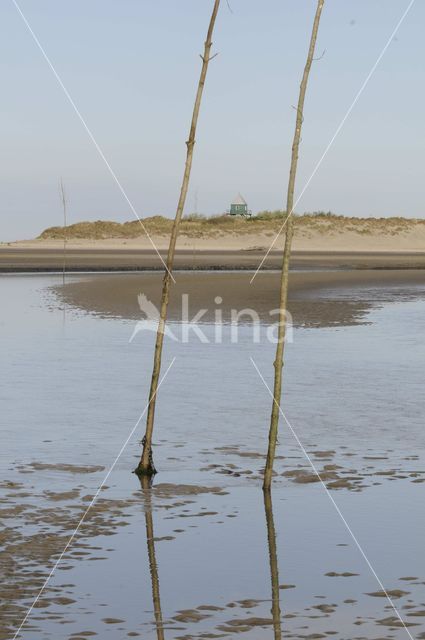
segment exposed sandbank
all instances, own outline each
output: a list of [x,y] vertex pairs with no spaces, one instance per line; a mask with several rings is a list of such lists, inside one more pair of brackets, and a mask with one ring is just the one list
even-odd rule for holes
[[[308,271],[292,272],[290,276],[289,311],[293,314],[294,323],[299,326],[328,326],[357,324],[364,321],[365,315],[374,304],[390,299],[406,299],[425,295],[425,270],[400,270]],[[214,322],[216,310],[220,308],[224,322],[229,321],[232,308],[238,311],[249,308],[257,312],[262,322],[276,323],[276,316],[269,313],[278,308],[279,273],[261,271],[251,284],[252,274],[244,272],[218,273],[195,272],[176,273],[176,282],[171,291],[169,310],[169,320],[182,321],[182,294],[188,294],[188,309],[190,319],[201,309],[207,309],[200,322]],[[64,302],[75,308],[105,316],[133,319],[144,319],[139,306],[137,296],[142,293],[158,307],[160,300],[162,277],[160,273],[138,273],[85,276],[79,281],[56,287],[55,291]],[[248,315],[244,322],[251,321]]]

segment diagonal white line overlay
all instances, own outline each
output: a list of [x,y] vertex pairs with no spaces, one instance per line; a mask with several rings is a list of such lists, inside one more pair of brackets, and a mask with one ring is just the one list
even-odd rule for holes
[[83,126],[101,158],[130,208],[135,217],[138,221],[156,253],[167,271],[175,284],[175,279],[169,270],[157,247],[139,216],[117,176],[106,158],[103,152],[70,94],[63,82],[57,71],[21,9],[16,0],[11,0],[41,53],[48,65],[65,95]]
[[256,363],[252,357],[249,357],[252,363],[259,376],[274,402],[278,407],[279,411],[290,430],[293,436],[316,475],[350,535],[380,587],[382,591],[385,595],[400,622],[411,640],[414,640],[409,630],[384,586],[355,535],[327,487],[320,474],[292,426],[273,395],[273,393],[265,380]]
[[416,0],[410,0],[409,4],[399,20],[378,57],[356,95],[328,144],[310,176],[300,193],[294,204],[292,209],[286,217],[282,225],[260,263],[250,281],[251,284],[257,275],[287,223],[311,182],[315,176],[328,153],[352,112],[354,108],[368,84],[398,31],[412,8]]
[[[32,611],[45,589],[75,537],[90,510],[96,501],[102,489],[116,465],[118,461],[139,425],[148,408],[150,403],[156,394],[150,400],[143,410],[134,426],[122,446],[119,452],[88,506],[69,539],[65,547],[54,564],[51,570],[33,602],[12,639],[16,640],[22,628],[26,622]],[[168,374],[176,359],[174,356],[158,385],[157,393]]]

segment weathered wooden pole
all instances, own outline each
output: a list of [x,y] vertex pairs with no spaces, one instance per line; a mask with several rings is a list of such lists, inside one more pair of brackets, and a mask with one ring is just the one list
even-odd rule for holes
[[140,462],[135,471],[138,475],[154,475],[156,471],[153,461],[152,450],[152,439],[157,391],[161,366],[162,349],[172,275],[176,242],[187,195],[192,163],[196,131],[202,96],[209,64],[211,57],[212,37],[220,2],[220,0],[215,0],[204,47],[204,53],[201,57],[202,66],[194,106],[189,136],[186,143],[187,151],[185,167],[179,200],[170,239],[165,271],[163,281],[160,316],[155,345],[153,369],[149,397],[149,402],[145,435],[143,439],[143,450]]
[[282,375],[285,337],[287,321],[286,312],[288,293],[288,284],[289,266],[294,228],[293,212],[294,200],[294,192],[298,162],[299,150],[303,120],[304,105],[308,81],[314,55],[321,15],[325,0],[318,0],[307,59],[301,83],[297,108],[296,124],[293,142],[287,197],[286,216],[286,233],[280,284],[280,319],[278,331],[278,340],[274,365],[275,372],[273,398],[270,426],[267,458],[264,476],[263,489],[268,492],[271,487],[273,468],[277,438],[282,386]]
[[279,577],[275,530],[272,506],[271,492],[265,490],[264,495],[264,502],[266,518],[268,544],[270,567],[270,572],[272,596],[272,609],[271,607],[274,631],[274,640],[282,640],[281,621],[280,599],[279,582]]

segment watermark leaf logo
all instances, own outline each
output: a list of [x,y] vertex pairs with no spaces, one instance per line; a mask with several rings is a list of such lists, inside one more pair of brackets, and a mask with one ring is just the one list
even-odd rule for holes
[[[140,293],[138,296],[138,303],[141,311],[146,317],[146,319],[138,321],[128,342],[131,343],[137,334],[141,331],[150,331],[157,332],[159,326],[160,314],[156,306],[147,298],[145,294]],[[168,325],[165,325],[163,329],[164,335],[175,341],[178,341],[178,339]]]

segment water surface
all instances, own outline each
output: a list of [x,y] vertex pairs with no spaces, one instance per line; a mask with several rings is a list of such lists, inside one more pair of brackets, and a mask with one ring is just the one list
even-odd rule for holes
[[[142,486],[134,474],[143,428],[143,418],[19,635],[20,639],[143,638],[233,638],[235,634],[250,640],[281,638],[386,638],[425,637],[424,511],[425,449],[423,385],[424,342],[423,337],[424,298],[387,296],[368,310],[362,325],[321,328],[295,327],[293,343],[287,345],[283,411],[382,583],[408,627],[403,628],[326,491],[317,479],[288,425],[282,419],[272,505],[264,503],[261,484],[271,399],[250,358],[271,386],[274,346],[263,339],[255,345],[249,325],[240,328],[239,341],[232,345],[225,326],[222,344],[213,344],[214,326],[202,327],[211,343],[166,341],[163,373],[175,358],[158,396],[155,438],[155,462],[160,471],[152,488]],[[154,333],[141,331],[129,345],[135,321],[121,317],[101,317],[64,306],[51,289],[59,276],[2,276],[0,286],[3,304],[0,335],[3,381],[1,389],[1,570],[1,637],[11,639],[146,406]]]

